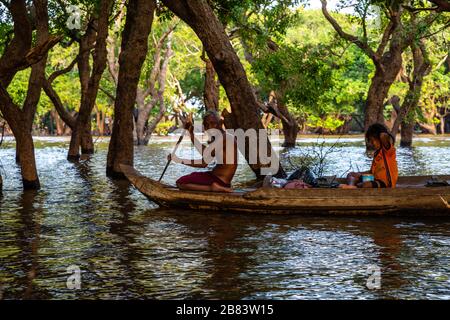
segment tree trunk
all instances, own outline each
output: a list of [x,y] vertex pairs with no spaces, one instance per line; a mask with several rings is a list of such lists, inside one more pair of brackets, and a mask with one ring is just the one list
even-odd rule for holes
[[438,119],[440,119],[440,132],[443,136],[445,133],[445,127],[446,121],[445,116],[442,116]]
[[286,148],[291,148],[296,146],[296,141],[299,129],[298,123],[292,114],[288,110],[287,106],[283,102],[278,92],[277,93],[277,105],[278,109],[282,116],[281,118],[283,135],[284,135],[284,141],[282,146]]
[[401,141],[400,145],[408,147],[412,145],[413,132],[415,124],[415,119],[414,114],[412,114],[417,107],[420,99],[424,77],[429,74],[431,65],[427,54],[424,41],[422,39],[418,46],[414,44],[411,47],[413,55],[413,59],[414,67],[412,79],[409,82],[409,88],[404,101],[398,113],[392,129],[392,133],[395,138],[399,130],[400,122],[402,127],[401,132]]
[[204,102],[206,110],[215,111],[219,111],[219,102],[220,82],[216,80],[216,72],[212,63],[208,58],[207,59],[203,53],[202,58],[205,63],[205,76],[204,93],[203,98],[204,96]]
[[[233,48],[223,26],[215,15],[212,9],[206,0],[163,0],[163,3],[172,11],[192,28],[202,42],[206,52],[214,67],[218,75],[219,79],[227,94],[231,107],[231,113],[232,121],[225,121],[228,123],[232,123],[236,125],[231,129],[236,129],[240,128],[244,130],[250,129],[265,130],[258,115],[259,107],[258,103],[241,62]],[[246,159],[257,178],[262,178],[261,169],[270,165],[265,165],[261,163],[261,157],[257,146],[246,143],[245,150],[241,150]],[[270,142],[267,138],[266,144],[268,145],[269,157],[273,155],[273,151]],[[255,164],[249,162],[251,154],[256,155],[257,160]],[[284,174],[278,159],[278,172],[273,174]],[[260,145],[259,137],[258,139],[258,145]]]
[[422,133],[436,135],[437,133],[436,125],[435,124],[423,123],[419,123],[419,127],[421,128],[422,132]]
[[136,94],[142,66],[146,56],[148,48],[148,37],[151,30],[156,3],[154,0],[130,0],[127,6],[126,20],[122,36],[121,52],[119,59],[119,71],[115,105],[114,107],[115,119],[107,157],[107,175],[111,177],[120,178],[125,178],[120,168],[120,164],[133,165],[133,109],[136,99]]
[[[157,43],[155,43],[154,64],[146,85],[147,87],[145,91],[138,88],[137,92],[136,101],[138,108],[137,119],[135,123],[137,145],[147,145],[152,133],[164,114],[165,110],[160,109],[157,116],[152,122],[153,126],[148,124],[150,115],[154,107],[158,104],[164,108],[164,103],[163,98],[169,62],[173,54],[172,47],[172,37],[175,24],[165,31]],[[167,40],[165,52],[161,64],[161,54],[166,40]],[[145,100],[149,97],[151,97],[150,101],[146,103]],[[157,91],[156,83],[158,83],[159,87]]]
[[402,52],[399,48],[395,50],[392,50],[381,59],[380,64],[376,68],[375,74],[371,81],[366,102],[364,125],[366,131],[371,124],[380,123],[384,124],[384,103],[387,97],[390,88],[396,79],[402,67]]
[[96,113],[96,120],[98,132],[99,137],[100,136],[104,136],[105,118],[105,112],[100,110],[96,107],[95,109]]
[[400,146],[405,147],[411,147],[412,145],[414,128],[415,126],[415,122],[406,122],[404,121],[401,126],[401,137]]
[[16,144],[16,148],[19,162],[21,170],[23,186],[25,190],[30,189],[34,189],[36,190],[40,188],[40,182],[38,176],[35,159],[34,147],[33,140],[31,132],[22,132],[22,131],[15,134]]
[[[33,0],[33,6],[36,22],[36,46],[31,49],[32,30],[25,1],[12,1],[9,8],[14,24],[14,37],[7,45],[0,59],[0,110],[8,123],[16,139],[16,159],[20,163],[23,185],[24,189],[40,189],[40,184],[36,167],[32,131],[33,122],[42,89],[48,50],[56,43],[53,38],[49,36],[47,4],[47,0]],[[32,64],[26,97],[22,109],[14,103],[6,89],[18,71],[24,69],[33,53],[33,52],[43,50]]]
[[144,99],[137,99],[138,109],[138,114],[137,119],[135,123],[136,131],[136,140],[137,138],[136,144],[139,145],[145,145],[147,144],[145,140],[147,130],[147,126],[150,114],[153,108],[154,100],[152,97],[152,101],[147,104],[144,103],[144,101],[139,101]]
[[[94,148],[91,129],[91,116],[95,103],[99,87],[101,77],[106,67],[107,57],[106,40],[108,35],[109,13],[110,13],[112,0],[101,0],[99,12],[97,18],[91,21],[86,33],[80,42],[80,51],[78,61],[78,65],[81,87],[81,100],[79,112],[76,121],[75,128],[73,128],[68,156],[68,160],[78,160],[80,156],[80,147],[82,154],[94,154]],[[90,49],[95,43],[95,47],[93,55],[93,66],[91,74],[89,65]]]
[[59,136],[63,135],[64,131],[64,125],[61,120],[56,110],[54,109],[50,110],[51,116],[56,126],[56,135]]

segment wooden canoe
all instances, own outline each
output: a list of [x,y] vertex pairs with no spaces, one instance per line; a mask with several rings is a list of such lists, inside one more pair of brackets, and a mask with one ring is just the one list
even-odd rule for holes
[[[430,176],[400,177],[398,181],[399,188],[393,189],[305,189],[301,190],[269,189],[265,188],[249,190],[237,190],[232,193],[223,193],[182,191],[176,188],[164,185],[142,175],[131,166],[120,165],[127,178],[139,191],[161,207],[180,208],[198,210],[214,210],[263,214],[292,214],[337,215],[395,215],[418,216],[450,216],[450,187],[425,187],[426,182],[433,177]],[[450,176],[437,176],[441,179],[446,181],[450,180]]]

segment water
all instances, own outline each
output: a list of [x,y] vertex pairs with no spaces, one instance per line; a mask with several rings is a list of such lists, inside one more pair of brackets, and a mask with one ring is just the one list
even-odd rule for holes
[[[450,219],[364,218],[348,218],[244,215],[210,212],[189,212],[159,209],[127,183],[112,181],[105,177],[106,142],[98,141],[96,154],[90,159],[73,165],[65,160],[68,143],[65,139],[36,139],[36,153],[42,191],[22,193],[19,172],[14,162],[13,142],[7,140],[0,150],[4,189],[0,204],[0,296],[5,299],[22,298],[45,299],[103,299],[156,298],[161,299],[188,298],[255,299],[259,298],[288,299],[372,299],[376,298],[399,299],[450,299]],[[398,155],[401,174],[437,174],[450,172],[450,138],[423,138],[417,140],[413,149],[399,149]],[[362,138],[340,139],[327,170],[331,173],[343,174],[351,166],[366,169],[371,161],[365,158]],[[157,139],[147,147],[137,148],[135,154],[136,167],[150,177],[158,178],[165,164],[165,157],[174,145],[174,139]],[[68,266],[78,266],[81,271],[81,290],[67,289]],[[368,290],[368,269],[381,267],[381,289]],[[173,163],[166,174],[165,181],[172,184],[178,176],[193,170]],[[292,160],[317,140],[309,138],[299,141],[302,147],[282,155],[283,161]],[[247,166],[241,165],[236,176],[236,187],[253,177]],[[181,151],[187,157],[191,154],[186,143]],[[334,145],[334,139],[328,139],[327,146]]]

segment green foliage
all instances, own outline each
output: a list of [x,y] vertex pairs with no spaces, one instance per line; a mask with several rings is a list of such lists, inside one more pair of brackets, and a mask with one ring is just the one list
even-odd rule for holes
[[[300,0],[209,0],[219,18],[223,22],[251,83],[257,88],[261,98],[266,101],[272,90],[278,91],[290,111],[309,127],[336,131],[351,115],[363,113],[366,96],[374,70],[373,62],[357,47],[341,39],[319,10],[294,9],[307,2]],[[187,108],[198,111],[202,109],[205,71],[205,63],[201,59],[203,48],[202,44],[190,27],[183,22],[179,22],[173,34],[172,45],[174,54],[170,61],[164,98],[169,115],[182,99],[186,102]],[[64,41],[50,51],[46,74],[65,68],[77,56],[77,45],[67,46],[70,38],[78,37],[84,32],[88,19],[95,15],[99,1],[75,0],[58,1],[50,0],[49,5],[52,33],[66,35]],[[388,22],[386,15],[387,6],[395,6],[404,1],[357,0],[341,0],[338,7],[352,6],[354,14],[331,13],[344,30],[363,38],[365,25],[369,45],[375,49]],[[431,115],[449,103],[450,77],[445,65],[441,63],[425,80],[419,105],[413,116],[424,121],[437,118]],[[445,26],[448,21],[448,13],[442,13],[433,26],[419,24],[417,37],[429,34],[426,43],[432,64],[436,68],[448,51],[449,30]],[[148,76],[153,66],[155,49],[154,39],[158,39],[177,18],[159,2],[149,41],[149,50],[141,75],[140,87],[145,88]],[[57,78],[53,85],[65,107],[76,112],[80,103],[80,86],[76,65],[71,72]],[[98,109],[111,117],[113,113],[115,86],[109,74],[105,70],[96,103]],[[30,69],[18,72],[7,90],[18,105],[22,105],[26,98]],[[0,55],[11,38],[12,24],[8,11],[0,3]],[[74,32],[65,27],[68,16],[66,8],[70,4],[78,5],[82,14],[82,29]],[[47,96],[42,93],[37,112],[36,123],[38,127],[53,107]],[[117,26],[111,25],[110,35],[116,42],[115,54],[119,55],[123,22]],[[396,94],[403,100],[408,88],[408,83],[396,82],[391,88],[389,95]],[[220,109],[230,107],[225,91],[221,86],[219,98]],[[159,123],[156,134],[166,135],[173,122]],[[404,54],[406,72],[411,72],[412,59],[409,51]],[[430,6],[428,1],[409,1],[410,5],[416,7]],[[404,13],[405,32],[411,28],[409,15]],[[116,16],[119,5],[116,0],[111,16]],[[424,11],[418,14],[419,21],[430,12]],[[152,117],[158,113],[158,108],[153,108]],[[386,109],[386,116],[390,115],[391,109]],[[271,123],[269,129],[279,124]],[[249,52],[254,60],[248,58]]]
[[[320,11],[310,10],[306,11],[301,10],[293,26],[287,32],[285,43],[275,52],[262,51],[253,67],[259,83],[266,91],[279,90],[284,93],[285,102],[289,107],[290,111],[304,119],[308,119],[307,125],[314,128],[319,127],[334,131],[345,122],[340,117],[362,112],[362,111],[373,67],[371,60],[354,46],[350,46],[335,36],[332,28],[323,17]],[[345,17],[338,14],[337,19],[345,23]]]
[[316,128],[322,128],[334,131],[340,127],[346,122],[344,121],[339,119],[331,116],[327,116],[323,119],[315,115],[310,115],[307,120],[307,124],[309,127]]
[[316,106],[319,100],[321,91],[330,87],[331,83],[331,68],[320,59],[314,58],[321,54],[318,48],[308,48],[284,45],[277,52],[271,53],[261,57],[254,63],[253,68],[257,75],[260,84],[268,90],[283,90],[285,94],[285,101],[305,106],[307,105]]
[[170,128],[171,128],[176,124],[172,121],[166,121],[164,122],[160,122],[155,129],[155,133],[159,136],[167,136],[169,133]]

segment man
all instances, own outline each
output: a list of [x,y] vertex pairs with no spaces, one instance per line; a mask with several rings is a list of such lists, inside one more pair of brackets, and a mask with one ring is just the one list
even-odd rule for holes
[[195,136],[193,123],[189,120],[185,123],[185,129],[189,131],[190,137],[192,142],[202,156],[201,160],[180,159],[174,153],[168,156],[169,161],[171,159],[176,162],[196,168],[206,168],[215,158],[216,164],[211,171],[201,172],[196,172],[179,178],[176,183],[179,189],[185,190],[223,192],[232,192],[231,183],[237,168],[237,143],[235,138],[223,129],[220,117],[216,112],[208,111],[203,118],[203,126],[210,138],[207,146],[203,145]]

